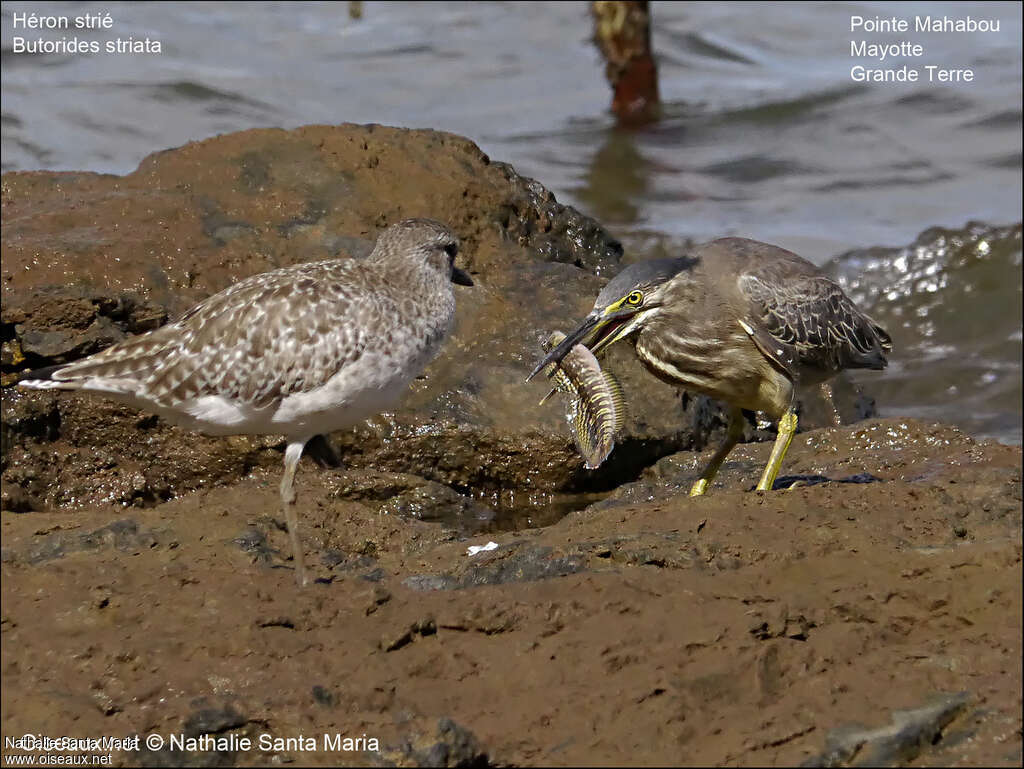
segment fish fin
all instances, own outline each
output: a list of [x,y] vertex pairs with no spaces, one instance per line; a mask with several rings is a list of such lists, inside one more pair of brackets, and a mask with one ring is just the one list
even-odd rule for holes
[[621,384],[616,376],[610,372],[602,370],[602,374],[609,387],[615,409],[614,428],[614,433],[618,434],[624,425],[627,411],[626,403]]

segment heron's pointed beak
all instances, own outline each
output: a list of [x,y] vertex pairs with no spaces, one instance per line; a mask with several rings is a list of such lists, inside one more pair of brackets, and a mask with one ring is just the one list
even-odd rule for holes
[[546,366],[552,363],[559,363],[577,343],[584,342],[592,335],[603,319],[601,315],[591,313],[578,328],[571,333],[559,344],[548,353],[530,374],[526,381],[528,382],[534,377]]
[[633,309],[626,310],[614,305],[602,312],[593,312],[585,318],[582,324],[546,355],[530,374],[526,381],[528,382],[547,366],[552,363],[559,363],[572,350],[575,345],[581,343],[596,353],[627,334],[633,329],[630,320],[636,313]]

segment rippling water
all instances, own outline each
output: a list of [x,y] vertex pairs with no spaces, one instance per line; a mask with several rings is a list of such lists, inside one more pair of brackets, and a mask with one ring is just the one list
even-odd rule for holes
[[[1021,220],[1021,6],[1016,3],[795,3],[791,4],[651,3],[666,118],[642,131],[619,131],[607,112],[609,94],[591,37],[587,6],[575,3],[365,3],[361,20],[350,19],[345,4],[269,3],[8,3],[3,5],[3,169],[79,169],[125,173],[150,152],[218,133],[253,127],[353,121],[444,129],[465,135],[605,223],[641,256],[650,242],[741,234],[791,247],[819,264],[848,249],[909,244],[928,226],[961,227],[972,218],[997,225]],[[13,55],[14,12],[79,14],[109,11],[115,26],[91,39],[160,39],[160,55]],[[894,42],[905,38],[924,44],[926,55],[915,63],[975,69],[974,83],[859,84],[850,79],[851,58],[850,41]],[[1000,33],[851,34],[850,15],[890,16],[913,17],[916,13],[1000,20]],[[973,301],[1006,318],[1020,313],[1020,260],[1012,276],[1018,291],[956,297],[949,314],[971,313]],[[914,389],[952,420],[961,410],[950,401],[940,358],[925,376],[934,386]],[[1020,392],[1020,334],[993,365]],[[1009,420],[980,431],[1020,442],[1020,405]],[[18,32],[28,37],[74,36],[76,32]]]

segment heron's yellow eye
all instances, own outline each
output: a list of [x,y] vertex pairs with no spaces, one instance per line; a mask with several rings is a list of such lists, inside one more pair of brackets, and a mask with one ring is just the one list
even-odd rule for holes
[[634,306],[640,305],[643,301],[643,292],[635,290],[630,292],[626,299],[627,303]]

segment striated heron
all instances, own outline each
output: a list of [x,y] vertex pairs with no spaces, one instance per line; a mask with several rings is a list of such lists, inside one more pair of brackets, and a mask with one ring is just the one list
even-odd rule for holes
[[756,489],[771,490],[798,423],[793,407],[797,385],[821,384],[846,368],[883,369],[887,364],[885,353],[891,350],[891,338],[810,262],[782,248],[745,238],[723,238],[698,246],[687,256],[636,263],[626,268],[605,286],[585,320],[542,360],[528,378],[532,378],[548,364],[559,362],[579,342],[597,353],[613,343],[632,335],[638,357],[655,376],[669,383],[722,401],[730,407],[726,438],[690,490],[691,497],[705,493],[724,460],[742,436],[743,410],[762,411],[778,421],[778,436]]

